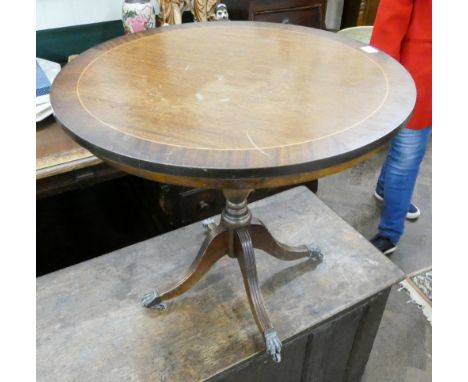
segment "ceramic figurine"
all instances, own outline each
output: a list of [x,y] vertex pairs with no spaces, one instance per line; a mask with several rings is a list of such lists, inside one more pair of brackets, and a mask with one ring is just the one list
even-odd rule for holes
[[222,3],[219,3],[216,7],[215,20],[218,21],[228,21],[229,19],[229,17],[226,5]]
[[195,21],[202,22],[211,21],[215,20],[215,12],[218,0],[191,0],[191,4],[192,8],[191,10],[194,17]]
[[122,7],[122,18],[124,29],[126,34],[139,32],[156,27],[155,15],[159,13],[159,6],[157,2],[157,10],[154,8],[151,0],[125,0]]
[[182,12],[190,10],[194,17],[194,21],[199,22],[228,20],[229,18],[226,5],[222,3],[218,3],[218,0],[159,0],[161,12],[160,16],[161,24],[162,26],[178,24],[181,24]]
[[160,7],[161,11],[160,18],[162,26],[178,24],[182,24],[182,13],[186,10],[191,8],[190,0],[160,0]]

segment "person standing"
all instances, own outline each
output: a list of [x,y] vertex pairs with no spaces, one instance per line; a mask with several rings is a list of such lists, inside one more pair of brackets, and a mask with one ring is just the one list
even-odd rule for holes
[[383,202],[383,206],[377,234],[369,241],[385,255],[391,255],[396,249],[404,230],[405,219],[417,219],[421,213],[411,200],[420,165],[424,156],[432,129],[432,0],[381,0],[377,13],[370,42],[371,45],[390,55],[404,66],[414,79],[417,92],[416,104],[413,113],[406,126],[395,137],[391,142],[389,150],[378,179],[374,195],[378,199]]

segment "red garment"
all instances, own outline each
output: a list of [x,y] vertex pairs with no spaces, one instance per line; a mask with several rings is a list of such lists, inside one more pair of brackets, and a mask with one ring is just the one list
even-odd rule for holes
[[415,108],[412,116],[406,127],[414,129],[421,129],[432,125],[432,0],[381,0],[377,12],[370,44],[390,55],[400,62],[411,74],[415,82],[417,90],[417,96]]

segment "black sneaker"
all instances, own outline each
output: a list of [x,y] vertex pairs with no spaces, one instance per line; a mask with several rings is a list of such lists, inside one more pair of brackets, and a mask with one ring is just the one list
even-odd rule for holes
[[377,249],[385,255],[391,255],[397,248],[397,246],[389,239],[379,234],[375,235],[370,241]]
[[421,214],[419,208],[413,204],[410,204],[406,217],[406,219],[411,220],[417,220]]
[[384,201],[383,194],[381,194],[376,191],[374,192],[374,196],[378,201],[382,202]]
[[[411,202],[406,215],[406,219],[411,220],[417,220],[421,214],[419,208],[415,205],[413,204]],[[378,193],[376,190],[374,193],[374,197],[381,202],[385,201],[383,195]]]

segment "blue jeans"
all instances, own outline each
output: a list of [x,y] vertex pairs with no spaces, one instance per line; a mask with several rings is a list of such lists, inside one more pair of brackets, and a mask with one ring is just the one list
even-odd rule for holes
[[389,238],[394,244],[398,243],[403,233],[406,214],[410,204],[420,165],[424,156],[432,129],[431,126],[420,130],[416,130],[403,128],[391,142],[389,150],[378,180],[376,190],[379,194],[384,196],[384,201],[379,228],[379,233],[383,236]]

